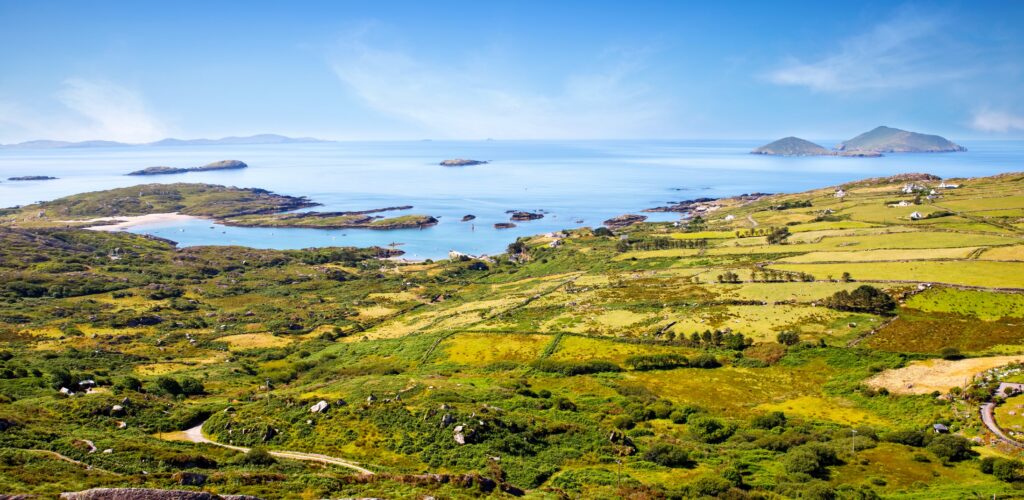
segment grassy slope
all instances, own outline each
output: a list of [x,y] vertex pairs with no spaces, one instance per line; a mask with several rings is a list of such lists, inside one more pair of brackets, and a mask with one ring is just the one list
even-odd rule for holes
[[[160,440],[156,432],[181,430],[213,414],[207,432],[226,442],[329,454],[357,460],[373,470],[390,474],[479,472],[495,478],[495,455],[508,482],[539,496],[561,492],[574,496],[605,497],[649,491],[689,496],[737,470],[745,486],[736,491],[765,490],[792,497],[810,488],[870,488],[885,496],[926,498],[1013,491],[968,461],[943,466],[931,451],[872,439],[885,431],[946,421],[968,437],[979,431],[973,411],[927,396],[883,396],[863,388],[864,379],[952,346],[977,355],[1024,348],[1018,317],[1022,234],[1005,210],[1024,192],[1022,176],[970,180],[934,203],[963,213],[924,225],[887,214],[899,182],[851,186],[843,202],[826,189],[743,204],[731,199],[707,218],[707,232],[685,233],[664,223],[628,228],[629,248],[619,248],[619,239],[575,230],[558,250],[532,239],[525,264],[500,258],[485,270],[469,270],[470,262],[403,264],[373,260],[372,250],[271,251],[232,247],[175,249],[135,235],[59,230],[0,229],[0,333],[12,358],[0,362],[0,417],[16,424],[0,434],[0,490],[46,494],[94,485],[177,486],[171,474],[185,469],[209,474],[213,489],[269,496],[410,496],[473,497],[479,490],[449,484],[416,486],[401,477],[367,484],[351,479],[350,471],[285,461],[269,466],[246,465],[230,450]],[[916,290],[916,281],[1015,289],[1002,291],[939,287],[908,297],[897,319],[825,309],[817,303],[833,293],[871,282],[897,296]],[[821,441],[837,450],[841,462],[812,478],[785,471],[786,451],[806,441]],[[716,444],[694,440],[692,426],[665,417],[689,407],[737,428],[732,438]],[[631,355],[715,356],[723,367],[632,371]],[[714,328],[738,332],[756,342],[744,351],[679,341]],[[99,380],[102,391],[73,399],[57,396],[51,375],[64,369],[72,377]],[[155,386],[159,376],[202,380],[206,394],[170,398]],[[691,455],[686,466],[665,468],[644,458],[658,443],[680,446]],[[111,203],[103,196],[81,195],[82,204],[48,207],[48,217],[57,218],[61,210],[95,216]],[[762,231],[790,224],[792,244],[768,245],[763,235],[749,235],[748,214]],[[81,470],[24,449],[52,450],[124,476]],[[551,371],[596,361],[610,362],[624,371],[568,376]],[[463,447],[439,423],[444,412],[477,434]],[[785,428],[756,429],[751,420],[769,411],[783,411],[789,418]],[[631,447],[609,442],[608,435],[629,420]],[[787,348],[773,341],[784,330],[797,331],[806,343]],[[307,408],[320,399],[350,403],[313,416]],[[143,380],[144,392],[111,388],[130,375]],[[766,281],[765,268],[811,272],[812,278],[783,274]],[[151,211],[169,211],[178,201],[153,196]],[[785,200],[811,200],[812,207],[769,210]],[[856,458],[850,453],[849,427],[860,426]],[[651,249],[652,245],[686,245],[706,237],[706,247]],[[128,397],[126,416],[109,416],[110,407]],[[743,283],[713,283],[724,272],[737,272]],[[89,454],[82,438],[113,454]],[[216,199],[222,193],[199,191],[187,199]],[[48,481],[52,467],[61,467],[61,483]],[[855,283],[837,281],[843,272],[852,272]]]

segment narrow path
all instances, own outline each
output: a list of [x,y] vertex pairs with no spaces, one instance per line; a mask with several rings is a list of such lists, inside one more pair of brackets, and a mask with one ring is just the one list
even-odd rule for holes
[[[268,450],[269,454],[274,457],[294,460],[315,462],[340,466],[352,469],[367,475],[373,475],[373,472],[354,463],[340,458],[319,454],[284,450],[280,451],[272,451]],[[202,431],[204,422],[183,432],[184,437],[189,441],[196,443],[204,443],[213,445],[246,453],[251,449],[249,448],[221,443],[212,440],[206,437]]]
[[747,215],[747,217],[746,217],[751,224],[754,228],[758,227],[759,223],[751,216],[753,215]]
[[980,411],[982,420],[985,426],[1002,441],[1012,446],[1020,448],[1024,448],[1024,444],[1014,440],[1005,434],[1001,428],[997,424],[994,417],[994,413],[995,403],[989,403],[981,404]]
[[55,459],[63,461],[80,466],[87,470],[91,470],[117,476],[121,476],[121,474],[103,469],[72,458],[54,451],[38,449],[22,449],[23,451],[45,455]]

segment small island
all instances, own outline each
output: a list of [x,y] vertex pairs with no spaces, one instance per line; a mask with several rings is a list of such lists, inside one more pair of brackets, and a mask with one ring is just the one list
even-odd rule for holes
[[237,160],[222,160],[198,167],[185,168],[164,166],[155,166],[131,172],[125,175],[142,176],[176,174],[191,172],[197,172],[221,170],[243,169],[248,167],[247,163]]
[[467,159],[457,158],[455,159],[451,159],[445,160],[439,163],[439,165],[449,167],[454,167],[470,166],[486,164],[490,163],[486,161]]
[[6,180],[11,181],[33,181],[52,180],[56,180],[57,177],[46,176],[42,176],[36,175],[38,176],[21,176],[11,177]]
[[495,223],[494,226],[495,229],[506,229],[515,228],[516,224],[508,222],[505,222],[501,223]]
[[467,222],[476,219],[476,216],[472,214],[468,214],[464,216],[463,216],[461,220],[463,222]]
[[788,156],[823,156],[834,155],[835,153],[815,143],[796,137],[791,136],[783,138],[752,150],[750,154]]
[[511,215],[510,220],[515,221],[528,221],[533,220],[540,219],[544,217],[544,215],[540,213],[521,211],[515,210],[517,211],[510,211]]

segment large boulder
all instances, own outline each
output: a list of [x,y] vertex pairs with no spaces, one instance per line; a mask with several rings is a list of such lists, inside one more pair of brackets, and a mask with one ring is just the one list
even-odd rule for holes
[[309,408],[310,413],[326,413],[330,406],[328,402],[324,400],[321,400]]

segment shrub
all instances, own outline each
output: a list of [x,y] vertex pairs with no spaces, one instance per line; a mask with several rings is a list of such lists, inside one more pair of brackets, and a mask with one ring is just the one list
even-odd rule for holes
[[676,354],[658,354],[654,355],[639,355],[631,356],[625,359],[625,364],[634,370],[647,370],[670,369],[688,365],[688,359],[684,356]]
[[944,434],[935,437],[927,446],[927,449],[945,461],[954,462],[964,460],[971,457],[973,453],[970,449],[970,442],[963,437],[951,434]]
[[618,429],[625,430],[632,429],[635,425],[635,421],[631,416],[627,415],[618,415],[613,417],[611,421],[612,426]]
[[689,405],[685,405],[672,411],[669,416],[673,423],[679,424],[683,424],[687,422],[690,416],[700,412],[700,408]]
[[688,419],[689,432],[695,439],[707,443],[716,443],[721,442],[730,437],[735,431],[735,426],[713,417],[707,416],[699,416]]
[[721,364],[714,355],[707,353],[703,353],[694,358],[691,362],[690,365],[695,368],[716,368],[721,366]]
[[916,447],[924,447],[928,442],[929,435],[922,430],[904,429],[891,432],[882,436],[882,440],[885,441]]
[[137,378],[130,376],[128,376],[121,379],[115,384],[113,388],[115,392],[131,391],[136,392],[141,392],[143,388],[142,382]]
[[785,427],[787,420],[783,412],[775,411],[764,415],[760,415],[754,418],[751,422],[751,427],[762,429],[772,429],[778,427]]
[[659,443],[654,445],[645,452],[643,456],[644,460],[650,461],[666,467],[684,467],[690,464],[689,456],[686,450],[676,445],[665,443]]
[[980,460],[979,464],[979,468],[982,473],[987,474],[993,474],[994,464],[997,459],[996,457],[985,457]]
[[776,338],[778,343],[789,346],[797,344],[800,340],[798,332],[787,331],[779,332]]
[[1014,482],[1021,481],[1024,477],[1021,469],[1024,468],[1024,463],[1018,460],[1010,459],[997,459],[992,466],[992,474],[998,479],[1005,482]]
[[960,350],[954,347],[945,347],[940,352],[941,357],[946,360],[956,360],[963,359],[964,357]]
[[178,381],[170,377],[163,376],[156,379],[155,383],[158,391],[170,395],[175,395],[182,394],[182,388]]
[[728,491],[731,487],[731,483],[727,480],[718,476],[709,474],[699,477],[689,484],[689,490],[693,497],[716,497]]
[[242,465],[263,466],[267,466],[275,464],[277,461],[269,452],[262,448],[254,447],[244,454],[237,462]]
[[609,361],[601,360],[591,360],[579,362],[567,361],[561,361],[546,359],[539,359],[530,364],[536,370],[549,373],[557,373],[568,376],[582,375],[587,374],[605,372],[616,372],[621,371],[621,367]]
[[205,394],[205,389],[203,383],[197,379],[190,377],[186,377],[180,380],[181,393],[187,395],[200,395]]

